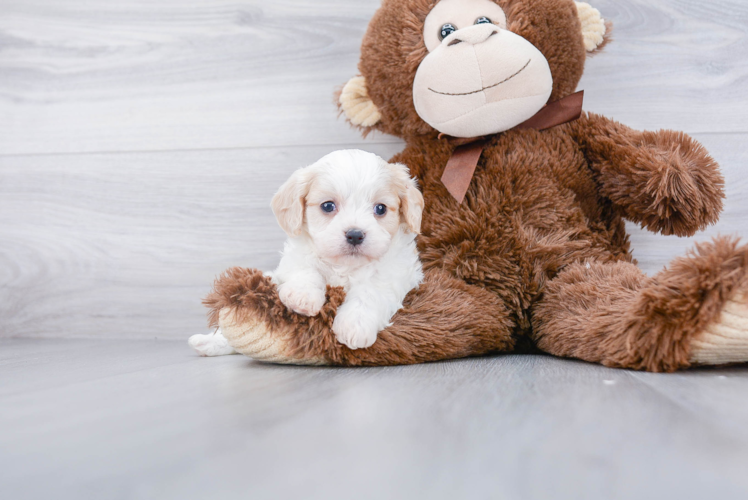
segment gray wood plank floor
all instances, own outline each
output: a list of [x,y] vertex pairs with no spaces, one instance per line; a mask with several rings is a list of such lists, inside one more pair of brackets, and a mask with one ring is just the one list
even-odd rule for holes
[[[355,74],[360,40],[379,0],[237,0],[64,0],[0,0],[0,498],[529,498],[748,498],[748,371],[743,367],[667,375],[639,374],[540,356],[503,356],[408,367],[360,370],[295,368],[266,365],[237,356],[206,360],[193,356],[183,343],[189,334],[205,331],[201,301],[215,275],[231,265],[273,268],[284,238],[268,207],[272,193],[292,171],[337,148],[358,147],[389,157],[403,147],[398,139],[377,134],[364,140],[336,116],[332,91]],[[615,41],[589,62],[581,87],[586,90],[586,107],[640,129],[675,128],[694,134],[720,162],[728,182],[726,210],[718,224],[692,239],[667,238],[631,227],[634,252],[644,270],[653,274],[694,244],[718,233],[748,236],[748,120],[748,3],[742,0],[592,0],[615,25]]]
[[30,498],[183,499],[195,498],[308,499],[324,498],[537,499],[604,499],[697,498],[744,499],[748,494],[748,439],[746,393],[748,389],[748,372],[740,368],[696,371],[671,375],[634,373],[549,357],[512,355],[414,366],[373,369],[321,369],[267,365],[239,356],[197,359],[175,341],[0,339],[0,497],[8,499]]

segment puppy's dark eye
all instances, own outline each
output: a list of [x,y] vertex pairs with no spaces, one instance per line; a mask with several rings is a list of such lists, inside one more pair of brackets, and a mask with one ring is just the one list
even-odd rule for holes
[[476,19],[475,24],[492,24],[492,21],[488,18],[484,16],[483,16]]
[[439,35],[439,39],[442,40],[457,30],[457,29],[454,25],[450,23],[445,23],[440,29]]
[[377,204],[374,208],[375,214],[379,216],[381,216],[385,215],[387,211],[387,207],[383,204]]
[[334,211],[336,207],[334,202],[330,201],[328,201],[321,204],[321,208],[323,212],[330,213]]

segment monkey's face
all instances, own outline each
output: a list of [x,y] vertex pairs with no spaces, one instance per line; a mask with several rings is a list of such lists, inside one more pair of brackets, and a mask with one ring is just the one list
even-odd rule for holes
[[441,0],[427,16],[424,23],[424,43],[429,52],[419,65],[413,84],[413,98],[416,111],[424,121],[440,132],[456,137],[476,137],[505,131],[529,119],[546,104],[553,90],[553,79],[547,58],[525,38],[507,30],[506,16],[502,8],[491,0]]
[[606,25],[599,12],[586,3],[569,0],[383,0],[382,6],[371,21],[362,45],[359,68],[361,75],[350,80],[343,89],[339,103],[349,121],[364,130],[375,129],[405,138],[418,137],[434,137],[440,133],[458,137],[475,137],[506,131],[532,117],[548,102],[562,98],[574,92],[583,72],[586,55],[595,51],[605,43]]

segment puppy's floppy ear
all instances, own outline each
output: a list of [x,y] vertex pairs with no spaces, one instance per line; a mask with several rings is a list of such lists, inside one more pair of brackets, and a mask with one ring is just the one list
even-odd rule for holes
[[381,117],[381,113],[370,98],[368,92],[366,80],[363,76],[358,76],[351,79],[346,83],[341,92],[338,99],[340,108],[344,113],[351,124],[364,128],[372,127],[380,121]]
[[305,199],[309,191],[309,186],[311,178],[311,174],[306,167],[294,172],[291,176],[279,189],[273,197],[271,203],[271,207],[281,228],[290,236],[298,236],[301,232],[304,219]]
[[405,223],[412,232],[420,235],[421,224],[424,205],[424,199],[418,187],[415,179],[411,178],[408,168],[402,164],[388,164],[394,175],[400,201],[400,207],[401,223]]
[[601,50],[610,40],[610,35],[612,28],[612,24],[604,20],[600,12],[589,4],[584,2],[576,2],[577,11],[582,27],[582,32],[585,48],[589,54],[593,54]]

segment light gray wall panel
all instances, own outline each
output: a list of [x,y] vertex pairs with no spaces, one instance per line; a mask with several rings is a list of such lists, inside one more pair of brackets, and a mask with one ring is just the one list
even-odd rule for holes
[[154,1],[67,0],[63,2],[44,0],[3,1],[0,5],[0,111],[0,154],[227,148],[278,145],[348,144],[359,140],[359,135],[338,119],[333,100],[333,90],[355,75],[360,42],[369,19],[380,3],[376,0],[357,1],[325,0],[270,1],[180,0]]
[[[184,149],[355,143],[359,137],[337,118],[332,103],[332,91],[356,73],[360,41],[379,0],[252,1],[176,0],[161,1],[51,0],[0,1],[0,154]],[[604,53],[592,59],[581,87],[587,90],[587,109],[603,112],[637,128],[680,128],[692,132],[747,132],[748,101],[745,97],[748,72],[748,4],[740,0],[699,1],[695,0],[592,1],[615,25],[615,40]],[[372,140],[392,141],[379,135]]]
[[[327,146],[309,147],[179,152],[0,157],[0,292],[0,336],[182,337],[204,327],[204,310],[199,303],[216,274],[233,265],[270,269],[277,264],[284,237],[269,208],[270,197],[294,169],[309,164],[332,149]],[[694,244],[717,234],[748,234],[748,196],[748,180],[743,173],[748,154],[741,150],[747,135],[698,135],[722,164],[726,175],[728,200],[721,222],[693,238],[664,237],[632,227],[634,252],[644,270],[653,273]],[[387,158],[402,148],[399,144],[364,144],[360,145]]]
[[[274,219],[269,205],[272,195],[294,169],[310,164],[333,149],[328,146],[175,152],[0,157],[0,336],[182,337],[205,329],[204,308],[199,304],[216,275],[229,266],[240,265],[270,269],[276,266],[285,236]],[[402,148],[399,144],[367,144],[366,148],[387,158]]]
[[[164,337],[180,338],[204,327],[204,312],[200,302],[215,275],[232,264],[270,268],[276,263],[283,236],[268,208],[269,197],[293,170],[341,147],[359,147],[389,156],[402,148],[400,140],[380,135],[363,140],[337,116],[331,91],[355,73],[360,41],[378,1],[166,1],[0,0],[0,336]],[[722,221],[694,239],[666,238],[632,228],[635,255],[650,274],[697,242],[718,233],[746,233],[748,182],[745,177],[748,104],[748,4],[734,0],[704,3],[693,0],[622,1],[602,0],[592,3],[616,24],[614,42],[590,61],[581,87],[587,91],[587,107],[640,129],[676,128],[688,131],[705,144],[722,165],[728,180],[728,200]]]

